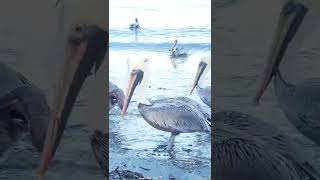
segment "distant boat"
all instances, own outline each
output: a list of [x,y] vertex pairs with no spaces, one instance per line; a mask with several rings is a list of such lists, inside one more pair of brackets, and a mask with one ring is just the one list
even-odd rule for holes
[[135,18],[135,23],[130,24],[130,29],[133,30],[140,29],[140,26],[137,18]]
[[175,40],[173,45],[171,49],[170,48],[171,53],[171,57],[176,58],[183,57],[187,57],[188,55],[188,51],[186,49],[182,48],[177,48],[177,42],[179,41]]

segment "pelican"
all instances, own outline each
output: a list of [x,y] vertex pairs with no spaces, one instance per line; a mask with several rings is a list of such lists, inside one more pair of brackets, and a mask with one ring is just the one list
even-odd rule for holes
[[125,99],[123,108],[121,112],[122,117],[124,117],[133,94],[136,89],[137,95],[138,109],[140,113],[143,117],[145,121],[153,127],[157,129],[172,133],[167,147],[167,152],[172,150],[174,140],[177,135],[181,133],[204,132],[211,132],[211,127],[210,116],[198,103],[193,100],[189,99],[185,97],[169,98],[160,99],[149,102],[144,96],[144,92],[147,86],[149,79],[149,70],[148,66],[149,62],[149,59],[146,59],[138,64],[134,65],[131,71],[129,83]]
[[137,18],[135,18],[135,23],[130,24],[130,28],[131,30],[135,30],[140,28],[140,26]]
[[[91,71],[93,68],[94,78],[98,79],[97,76],[98,71],[103,62],[107,41],[107,33],[96,25],[88,25],[80,27],[76,27],[70,35],[70,39],[68,43],[66,53],[70,53],[65,61],[64,72],[59,89],[58,90],[54,107],[52,113],[51,120],[49,124],[40,168],[39,172],[40,176],[44,175],[46,169],[58,146],[71,111],[81,87],[86,79],[91,75]],[[102,133],[99,129],[95,129],[91,142],[95,154],[100,165],[105,167],[107,162],[107,151],[105,152],[104,157],[100,154],[104,147],[106,147],[107,136]],[[99,121],[106,121],[103,119],[94,119],[95,117],[91,120],[101,124]],[[97,88],[93,86],[92,88]]]
[[171,49],[170,48],[171,53],[171,57],[175,58],[182,57],[186,57],[188,54],[186,50],[182,48],[177,48],[177,46],[178,40],[175,40]]
[[21,74],[17,72],[7,65],[1,62],[0,63],[0,117],[1,115],[0,124],[0,155],[7,150],[10,145],[16,140],[23,131],[29,131],[31,135],[31,141],[38,151],[42,151],[50,114],[45,95],[42,90],[34,85]]
[[[202,57],[198,66],[198,67],[195,79],[190,93],[191,95],[195,87],[197,90],[197,92],[200,98],[207,106],[211,107],[211,86],[201,87],[205,76],[211,68],[211,56],[204,56],[206,57]],[[201,85],[201,86],[199,85],[200,83]]]
[[[0,110],[1,120],[0,125],[1,131],[7,133],[0,133],[1,143],[0,154],[2,154],[19,134],[23,130],[30,130],[32,143],[36,147],[38,151],[42,151],[44,146],[44,152],[48,154],[48,142],[44,143],[47,136],[47,129],[53,131],[52,129],[58,131],[56,135],[61,137],[69,114],[84,81],[90,74],[92,67],[96,65],[94,73],[98,73],[100,62],[104,55],[105,48],[105,43],[107,43],[107,33],[94,25],[75,27],[71,33],[67,50],[67,53],[72,53],[67,58],[65,67],[66,73],[63,79],[64,83],[60,88],[67,88],[68,92],[64,94],[66,99],[62,103],[62,108],[60,113],[60,117],[54,116],[59,118],[62,124],[59,127],[53,126],[53,123],[49,121],[51,114],[56,115],[57,108],[51,111],[47,103],[47,100],[43,91],[31,83],[22,75],[1,62],[0,63]],[[104,161],[103,163],[107,163],[107,158],[103,159],[99,156],[98,148],[108,147],[104,144],[108,137],[97,130],[93,136],[91,143],[96,156],[99,162]],[[57,100],[61,100],[63,91],[59,91]],[[86,44],[86,50],[82,49],[82,43]],[[53,148],[57,148],[59,139],[55,143]],[[78,63],[70,65],[70,63]],[[75,74],[68,74],[72,72]]]
[[276,128],[256,118],[249,115],[233,111],[222,111],[214,114],[213,120],[214,126],[213,125],[212,148],[213,155],[212,159],[213,179],[234,180],[234,179],[241,180],[253,180],[257,179],[262,180],[294,180],[315,179],[319,179],[319,174],[308,161],[308,155],[301,150],[301,146],[298,146],[292,139],[288,137],[282,132]]
[[39,180],[43,178],[48,168],[50,162],[53,158],[58,147],[75,101],[84,83],[88,84],[88,104],[90,117],[89,122],[89,130],[92,149],[97,160],[106,177],[108,173],[108,134],[108,123],[105,117],[107,116],[105,106],[106,108],[105,96],[107,91],[104,82],[107,83],[107,64],[104,60],[107,49],[108,41],[108,33],[104,30],[107,26],[106,1],[102,0],[85,1],[85,0],[70,0],[66,1],[60,1],[57,6],[61,11],[63,20],[58,34],[66,39],[56,46],[60,46],[64,43],[65,48],[64,53],[64,62],[61,77],[57,87],[53,104],[42,155],[38,171]]
[[320,78],[309,79],[297,84],[291,84],[285,80],[281,73],[280,64],[283,59],[290,60],[290,57],[299,50],[303,40],[314,31],[315,27],[320,24],[316,21],[320,17],[318,13],[320,7],[320,3],[315,0],[306,1],[299,0],[295,1],[288,1],[283,7],[274,39],[268,61],[262,81],[261,85],[258,90],[255,99],[257,103],[258,103],[273,77],[274,88],[280,107],[290,122],[304,135],[320,146],[320,133],[319,129],[320,125]]
[[119,107],[121,110],[123,106],[124,97],[124,94],[122,90],[117,86],[111,82],[109,80],[109,111],[114,108],[114,107],[117,103]]

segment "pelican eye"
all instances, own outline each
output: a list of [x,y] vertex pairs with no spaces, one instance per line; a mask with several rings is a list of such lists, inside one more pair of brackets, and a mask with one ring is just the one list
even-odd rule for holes
[[199,66],[203,66],[206,67],[207,65],[207,63],[203,61],[200,61]]
[[131,72],[131,75],[133,75],[137,74],[137,70],[135,69],[134,68]]

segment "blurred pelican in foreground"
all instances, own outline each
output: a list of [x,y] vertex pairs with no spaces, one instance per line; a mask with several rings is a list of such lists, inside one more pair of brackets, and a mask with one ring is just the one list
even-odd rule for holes
[[50,112],[49,106],[48,106],[44,92],[34,85],[21,74],[17,72],[4,63],[0,62],[0,135],[0,155],[6,151],[20,136],[23,131],[30,131],[32,144],[36,147],[38,151],[42,151],[43,146],[46,135],[46,130],[49,122]]
[[107,91],[106,87],[107,79],[107,62],[104,60],[108,45],[108,33],[104,30],[107,26],[106,1],[102,0],[94,0],[90,1],[82,0],[69,0],[67,1],[61,1],[58,6],[61,10],[64,21],[61,21],[61,27],[58,35],[67,38],[60,45],[64,44],[66,48],[64,52],[64,64],[62,69],[61,78],[57,87],[53,104],[50,121],[47,129],[47,133],[41,160],[38,172],[40,178],[43,178],[52,159],[58,147],[71,112],[77,97],[84,83],[88,83],[89,90],[87,99],[90,117],[89,121],[89,130],[92,149],[96,158],[106,177],[108,173],[108,135],[107,137],[108,128],[105,96]]
[[288,1],[283,7],[280,15],[278,24],[271,49],[261,85],[258,90],[255,99],[258,103],[273,77],[274,88],[280,107],[290,122],[304,135],[320,145],[320,78],[309,79],[297,84],[292,84],[288,82],[283,78],[280,67],[282,60],[290,61],[294,57],[295,57],[301,48],[301,45],[306,38],[312,34],[312,33],[319,24],[319,17],[320,3],[316,0],[309,0],[307,1],[298,0],[294,1]]
[[210,114],[205,111],[198,103],[192,100],[185,97],[169,98],[154,100],[149,102],[144,96],[145,91],[150,77],[150,72],[148,66],[150,62],[148,58],[136,65],[134,65],[130,75],[130,78],[124,104],[121,114],[123,117],[126,112],[135,89],[137,94],[138,109],[140,113],[143,117],[145,121],[153,127],[157,129],[172,133],[167,148],[168,152],[172,150],[174,140],[176,136],[180,133],[205,132],[211,132]]
[[320,178],[318,173],[309,163],[312,157],[303,150],[306,150],[283,132],[275,127],[269,124],[249,115],[233,111],[222,111],[214,114],[212,121],[214,123],[213,127],[212,146],[213,157],[212,158],[213,179],[230,180],[303,180],[308,179],[319,180]]
[[203,83],[204,78],[207,73],[211,70],[211,56],[206,56],[202,58],[201,57],[200,63],[199,63],[195,79],[190,93],[191,95],[193,91],[196,87],[197,91],[197,92],[200,98],[207,106],[211,107],[211,86],[205,86]]

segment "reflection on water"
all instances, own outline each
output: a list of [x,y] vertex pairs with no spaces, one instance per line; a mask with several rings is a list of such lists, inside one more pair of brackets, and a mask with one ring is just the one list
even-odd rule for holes
[[[200,17],[206,12],[210,12],[210,1],[199,5],[198,1],[179,1],[181,7],[185,5],[181,12],[174,8],[177,4],[172,7],[157,6],[149,1],[145,1],[141,6],[122,0],[121,4],[117,2],[110,2],[111,14],[115,14],[120,16],[118,20],[110,20],[109,79],[116,84],[121,89],[125,90],[127,85],[128,71],[127,59],[129,58],[131,62],[145,58],[150,58],[150,81],[144,96],[148,99],[158,99],[166,97],[172,97],[183,96],[194,99],[210,111],[210,109],[204,105],[196,93],[189,95],[200,58],[210,54],[211,45],[210,22],[210,14],[206,14],[205,18]],[[118,167],[127,169],[143,173],[147,177],[154,176],[162,176],[165,180],[171,175],[179,179],[199,179],[210,176],[211,170],[210,158],[211,150],[210,135],[203,133],[181,134],[177,136],[174,145],[172,154],[153,151],[160,145],[165,144],[169,141],[170,134],[156,129],[147,124],[138,111],[135,96],[133,96],[126,115],[124,119],[120,118],[120,109],[114,109],[110,112],[109,119],[110,142],[109,159],[110,172]],[[188,49],[189,56],[184,58],[170,58],[170,49],[175,39],[178,39],[178,48],[183,48]],[[137,31],[130,31],[128,26],[134,19],[136,13],[139,13],[139,21],[142,28]],[[198,22],[195,17],[190,18],[188,23],[185,15],[191,17],[189,13],[182,11],[192,9],[192,5],[196,6],[200,11],[204,10],[198,15]],[[164,12],[173,13],[173,9],[175,10],[173,19],[181,19],[173,26],[169,23],[165,23],[164,18],[169,15]],[[205,80],[208,85],[211,81],[209,73]],[[150,9],[153,9],[154,14],[150,16]],[[128,18],[128,14],[132,14],[132,20]],[[126,11],[126,15],[119,15]],[[152,22],[152,18],[158,19]]]

